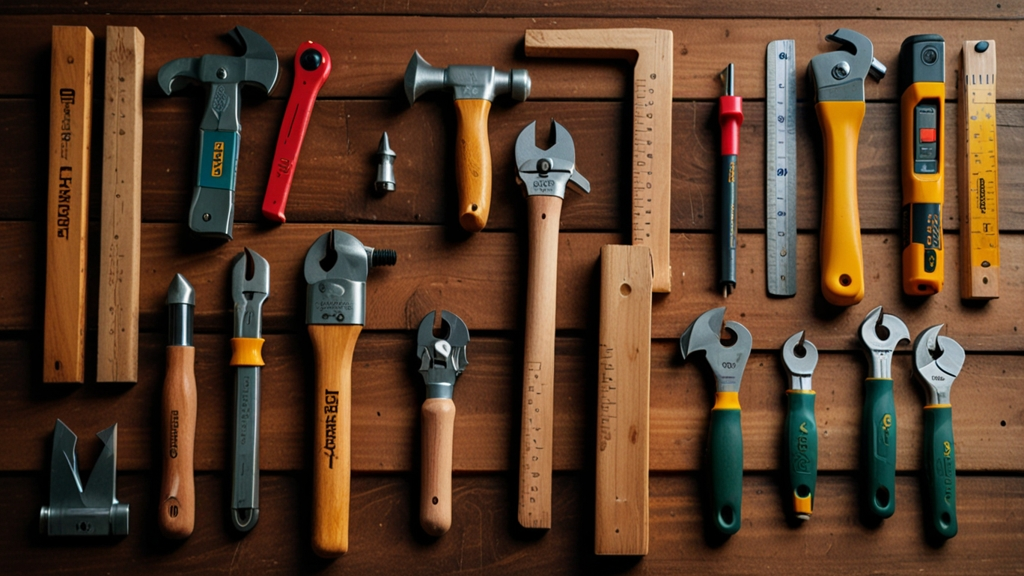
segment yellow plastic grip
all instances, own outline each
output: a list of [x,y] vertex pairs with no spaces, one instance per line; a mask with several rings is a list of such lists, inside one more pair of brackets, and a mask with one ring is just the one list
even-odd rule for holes
[[827,101],[816,103],[816,110],[825,145],[825,188],[822,205],[822,219],[820,243],[821,287],[825,299],[834,305],[849,306],[860,302],[864,295],[863,260],[857,192],[857,156],[859,133],[865,113],[865,103],[861,101],[836,102]]
[[715,399],[715,404],[711,410],[740,410],[740,404],[738,398],[738,392],[716,392]]
[[[904,92],[901,98],[903,214],[904,244],[902,255],[903,284],[904,292],[909,295],[931,295],[941,291],[944,281],[944,268],[942,226],[942,206],[944,201],[945,103],[945,84],[941,82],[917,82],[910,85]],[[937,172],[933,174],[915,173],[915,107],[926,100],[930,100],[937,104],[937,125],[936,130],[937,154]],[[913,239],[922,236],[935,237],[938,243],[937,249],[926,250],[925,243]],[[918,212],[926,212],[925,217],[917,216],[908,208],[918,204]],[[931,210],[919,210],[929,204]],[[928,227],[928,230],[916,230],[917,227]],[[907,238],[910,230],[914,230],[911,238]]]
[[264,339],[260,338],[231,338],[232,356],[230,362],[230,366],[256,366],[261,367],[265,365],[261,354]]

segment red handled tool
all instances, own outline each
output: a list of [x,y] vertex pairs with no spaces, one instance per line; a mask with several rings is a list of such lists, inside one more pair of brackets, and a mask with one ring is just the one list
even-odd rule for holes
[[734,95],[734,66],[731,62],[720,75],[723,83],[724,95],[719,98],[719,121],[721,128],[721,163],[720,170],[721,198],[719,219],[720,235],[720,285],[726,298],[736,287],[736,250],[738,231],[737,218],[736,165],[739,148],[739,129],[743,121],[742,98]]
[[324,47],[312,41],[307,41],[300,46],[296,53],[294,65],[295,73],[293,86],[279,134],[274,156],[274,165],[266,190],[262,211],[267,219],[282,223],[286,221],[285,209],[296,164],[317,95],[331,71],[331,58]]

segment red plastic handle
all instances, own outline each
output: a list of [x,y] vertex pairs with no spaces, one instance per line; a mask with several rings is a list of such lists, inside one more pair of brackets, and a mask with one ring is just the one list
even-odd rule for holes
[[738,156],[739,146],[739,130],[744,118],[742,110],[742,98],[738,96],[721,96],[719,99],[719,121],[722,129],[721,148],[721,155],[725,156],[730,155]]
[[282,223],[286,221],[285,210],[292,180],[303,141],[317,95],[331,71],[331,58],[323,46],[308,40],[297,49],[294,64],[294,82],[280,130],[274,155],[274,164],[267,186],[262,211],[267,219]]

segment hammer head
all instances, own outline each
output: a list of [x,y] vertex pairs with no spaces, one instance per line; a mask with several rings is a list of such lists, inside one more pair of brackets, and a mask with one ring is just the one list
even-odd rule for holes
[[183,87],[191,81],[219,84],[252,84],[260,87],[269,94],[275,86],[278,75],[278,58],[273,48],[262,36],[247,28],[239,26],[227,34],[232,41],[244,50],[243,56],[207,55],[197,58],[180,58],[166,64],[158,71],[158,83],[167,95]]
[[496,95],[510,93],[512,98],[517,101],[524,101],[529,97],[531,82],[528,72],[524,69],[514,69],[508,72],[496,71],[493,66],[455,65],[444,68],[433,67],[420,56],[417,50],[409,62],[405,76],[405,91],[411,106],[419,96],[427,92],[438,89],[451,89],[455,99],[481,99],[492,101]]

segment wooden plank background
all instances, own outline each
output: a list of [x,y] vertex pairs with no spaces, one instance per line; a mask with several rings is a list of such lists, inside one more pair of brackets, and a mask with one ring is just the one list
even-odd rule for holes
[[[0,434],[0,515],[0,560],[6,573],[278,573],[351,571],[355,573],[682,573],[866,573],[1017,573],[1024,558],[1024,305],[1020,297],[1024,277],[1024,44],[1019,33],[1024,10],[1020,2],[788,2],[769,0],[727,2],[438,2],[183,2],[7,0],[0,8],[0,195]],[[146,38],[139,384],[117,387],[94,383],[100,145],[94,142],[87,385],[44,387],[40,378],[50,26],[89,25],[103,49],[106,25],[137,25]],[[523,57],[525,28],[668,27],[675,36],[672,237],[673,293],[654,296],[651,404],[651,544],[644,559],[598,559],[592,554],[598,249],[628,238],[629,65]],[[959,301],[955,122],[947,124],[946,289],[932,298],[903,297],[900,290],[897,56],[901,40],[913,33],[940,33],[947,39],[947,116],[955,119],[959,44],[966,38],[998,41],[1002,298],[984,305]],[[563,210],[558,285],[554,528],[542,536],[515,527],[525,249],[524,202],[514,180],[513,145],[521,127],[536,119],[544,138],[550,116],[567,126],[576,141],[578,168],[594,185],[590,196],[568,195]],[[313,239],[334,226],[352,232],[368,245],[399,250],[399,265],[370,274],[366,329],[356,349],[353,382],[353,484],[351,552],[335,562],[320,561],[309,550],[309,428],[311,357],[303,320],[302,260]],[[876,304],[902,317],[913,334],[940,322],[969,352],[952,394],[958,462],[959,536],[940,547],[925,541],[920,496],[922,390],[913,380],[908,345],[895,358],[898,449],[897,514],[878,528],[860,523],[856,495],[860,405],[866,368],[855,329]],[[839,26],[867,34],[890,76],[867,86],[868,106],[859,148],[860,205],[868,285],[864,303],[846,310],[827,305],[816,288],[822,145],[805,70],[811,56],[833,48],[823,37]],[[235,241],[212,248],[197,245],[185,234],[202,89],[164,98],[154,80],[159,67],[173,58],[231,51],[222,35],[237,24],[252,28],[274,45],[283,66],[272,97],[243,93]],[[752,331],[755,345],[741,393],[745,442],[744,527],[723,545],[707,541],[702,530],[700,471],[712,394],[708,371],[679,359],[677,337],[698,314],[719,304]],[[487,231],[468,238],[454,221],[454,112],[449,97],[434,93],[409,108],[402,92],[403,69],[415,48],[432,64],[481,63],[530,69],[534,92],[526,103],[495,102],[490,124],[495,186]],[[180,545],[160,539],[154,516],[159,463],[153,441],[164,367],[165,291],[174,272],[184,273],[197,289],[196,330],[199,421],[196,455],[199,512],[194,536]],[[265,307],[261,519],[252,534],[234,535],[227,516],[231,407],[229,262],[245,245],[260,252],[272,265],[271,295]],[[430,539],[418,527],[419,407],[424,394],[414,361],[414,328],[426,312],[440,307],[461,315],[473,333],[469,367],[456,388],[454,525],[446,536]],[[796,38],[799,85],[799,292],[793,299],[768,299],[764,279],[764,54],[767,41]],[[53,542],[36,535],[38,509],[48,498],[50,437],[57,416],[78,434],[84,470],[99,452],[93,433],[119,422],[119,497],[133,506],[131,536],[113,543]],[[777,351],[787,336],[802,328],[822,351],[816,375],[821,473],[814,518],[802,527],[786,524],[778,476],[786,381]],[[263,223],[259,212],[275,139],[291,84],[294,49],[309,38],[328,48],[335,66],[313,114],[283,227]],[[726,302],[715,287],[714,254],[717,72],[735,61],[737,93],[746,99],[739,168],[739,288]],[[382,198],[373,194],[374,155],[381,130],[387,130],[396,153],[397,191]]]

